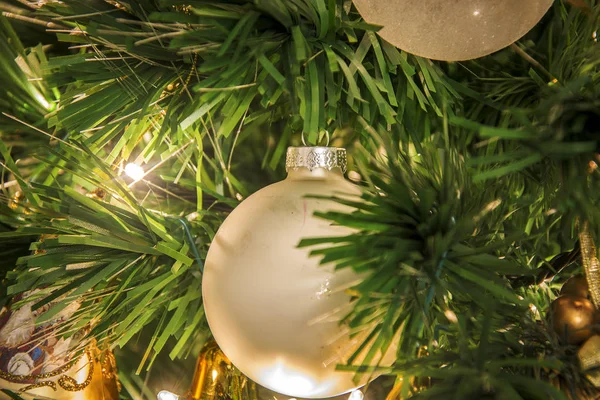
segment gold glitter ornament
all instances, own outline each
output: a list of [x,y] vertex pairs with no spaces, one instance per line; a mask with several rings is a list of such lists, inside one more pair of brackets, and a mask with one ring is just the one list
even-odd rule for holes
[[377,33],[393,45],[412,54],[438,60],[454,61],[478,58],[495,52],[513,43],[524,35],[537,24],[552,4],[552,0],[490,0],[486,1],[476,0],[456,0],[452,1],[432,0],[352,0],[366,22],[384,27]]
[[33,396],[43,398],[51,398],[65,400],[119,400],[120,384],[117,377],[114,357],[110,351],[100,351],[94,342],[88,348],[83,355],[50,372],[30,375],[16,375],[0,370],[0,387],[10,390],[23,396]]
[[[60,332],[64,325],[82,306],[78,301],[72,301],[65,308],[42,323],[35,323],[40,319],[44,319],[45,315],[60,299],[36,309],[32,307],[40,290],[36,289],[13,297],[11,306],[4,308],[0,316],[0,387],[26,397],[72,400],[78,399],[89,400],[118,400],[118,384],[116,372],[116,364],[110,351],[101,352],[97,347],[95,341],[85,342],[86,330],[81,330],[68,337],[62,336]],[[76,349],[84,349],[82,353],[75,354]],[[22,304],[17,308],[12,307],[16,304]]]

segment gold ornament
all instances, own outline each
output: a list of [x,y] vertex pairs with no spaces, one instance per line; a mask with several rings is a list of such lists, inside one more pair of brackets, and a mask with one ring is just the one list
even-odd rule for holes
[[119,400],[120,385],[116,373],[116,365],[112,353],[108,350],[103,352],[99,350],[94,341],[88,348],[83,355],[49,372],[30,375],[16,375],[0,370],[0,387],[7,389],[19,394],[45,398],[54,398],[64,400]]
[[[202,349],[198,357],[192,383],[186,396],[186,400],[217,400],[233,398],[244,398],[243,394],[248,390],[255,391],[255,384],[242,375],[235,368],[220,349],[214,340],[209,340]],[[237,392],[230,396],[230,391]]]
[[385,400],[402,400],[401,393],[402,395],[402,390],[404,383],[404,381],[402,377],[398,377],[392,389],[388,394]]
[[587,298],[571,296],[561,296],[554,301],[551,306],[551,310],[553,319],[553,330],[564,340],[570,344],[578,344],[583,342],[593,335],[593,325],[595,321],[595,315],[596,311],[593,304]]
[[[82,305],[75,300],[43,324],[36,324],[36,319],[42,317],[56,304],[51,302],[35,310],[31,309],[38,289],[13,297],[13,304],[24,302],[19,308],[6,307],[0,317],[0,387],[31,397],[42,398],[53,398],[67,400],[81,399],[88,400],[118,400],[118,384],[114,359],[109,351],[101,352],[93,340],[90,344],[84,343],[85,331],[80,331],[67,338],[58,333],[64,327],[63,322],[69,320]],[[82,354],[74,354],[77,348],[85,348]]]
[[585,276],[581,275],[569,278],[563,285],[560,292],[560,296],[571,296],[587,298],[589,299],[590,294],[589,289],[588,283]]
[[475,0],[353,0],[356,7],[366,22],[384,27],[377,33],[393,45],[410,53],[433,59],[451,61],[474,59],[497,51],[515,42],[535,26],[551,6],[553,0],[491,0],[487,1]]
[[[414,395],[415,394],[427,389],[431,387],[432,383],[430,377],[411,377],[409,381],[410,387],[410,393]],[[402,396],[402,392],[404,385],[404,377],[397,377],[394,386],[388,394],[385,400],[403,400]],[[418,348],[417,353],[417,358],[420,358],[429,356],[428,346],[423,345]]]

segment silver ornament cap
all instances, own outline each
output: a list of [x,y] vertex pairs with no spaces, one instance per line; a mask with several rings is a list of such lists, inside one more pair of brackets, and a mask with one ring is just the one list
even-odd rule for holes
[[295,170],[302,168],[306,168],[311,171],[319,168],[323,168],[330,171],[339,167],[344,174],[347,169],[347,159],[346,148],[328,147],[315,146],[311,147],[306,147],[288,147],[286,158],[286,171]]

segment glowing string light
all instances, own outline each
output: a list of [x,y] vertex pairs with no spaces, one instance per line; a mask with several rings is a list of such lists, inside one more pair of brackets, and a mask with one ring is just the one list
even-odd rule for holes
[[361,391],[357,390],[356,390],[352,392],[349,397],[348,400],[362,400],[364,399],[364,395]]
[[125,167],[125,174],[134,180],[137,181],[141,180],[145,176],[145,172],[143,168],[140,166],[134,163],[128,163]]
[[157,395],[157,400],[178,400],[179,398],[179,396],[171,392],[165,390],[161,390]]

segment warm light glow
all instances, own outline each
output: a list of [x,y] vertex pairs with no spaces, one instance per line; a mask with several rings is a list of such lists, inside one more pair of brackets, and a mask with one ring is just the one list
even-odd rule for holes
[[364,396],[362,392],[358,390],[356,390],[352,392],[349,397],[348,400],[363,400],[364,398]]
[[44,97],[43,95],[36,91],[34,96],[43,107],[47,110],[51,110],[52,106]]
[[309,376],[293,368],[286,366],[282,361],[278,361],[276,365],[263,371],[261,380],[265,382],[267,387],[275,391],[289,396],[306,397],[314,397],[327,392],[331,387],[335,385],[335,382],[327,382],[317,385],[316,381]]
[[179,396],[171,392],[164,390],[162,391],[160,391],[157,395],[157,400],[178,400],[179,398]]
[[537,307],[535,305],[531,304],[530,305],[530,310],[535,313],[537,311]]
[[144,169],[140,166],[134,163],[128,163],[125,167],[125,174],[136,181],[143,179],[143,178],[145,174]]
[[213,370],[212,373],[212,380],[214,381],[216,380],[218,375],[218,371],[217,370]]
[[479,10],[475,10],[477,11],[474,11],[473,15],[475,16],[479,16],[480,15],[480,11]]
[[449,310],[446,310],[444,314],[449,321],[453,323],[457,323],[458,321],[458,319],[456,315],[453,311]]

